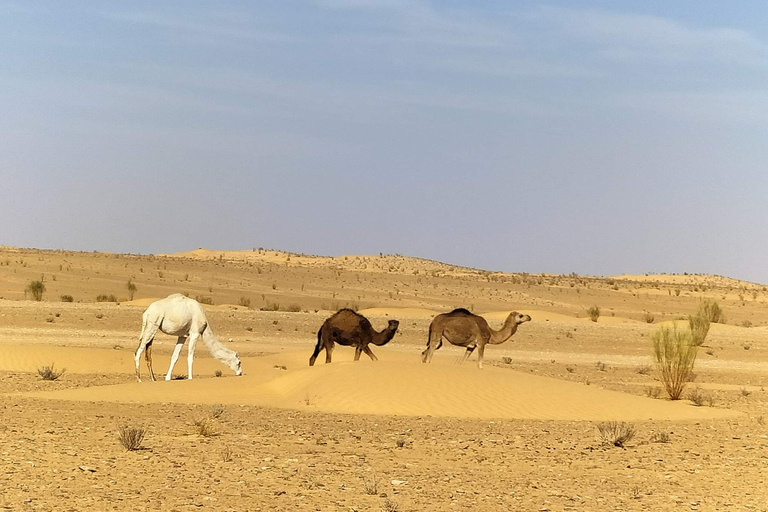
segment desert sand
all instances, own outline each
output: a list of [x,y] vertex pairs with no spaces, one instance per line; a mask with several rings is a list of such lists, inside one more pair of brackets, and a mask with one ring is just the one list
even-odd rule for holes
[[[553,510],[767,510],[768,495],[763,486],[768,429],[763,417],[768,381],[768,292],[760,285],[714,276],[631,276],[599,277],[508,274],[463,268],[399,255],[322,257],[267,250],[223,251],[198,250],[177,255],[149,256],[1,248],[0,253],[0,435],[2,464],[0,506],[10,510]],[[146,305],[175,291],[212,302],[204,308],[218,339],[241,354],[244,376],[237,377],[198,345],[194,379],[135,383],[133,357]],[[693,311],[702,298],[716,299],[726,312],[726,325],[714,324],[697,360],[695,380],[688,385],[712,399],[706,406],[665,399],[651,362],[650,336],[660,324],[670,325]],[[486,369],[458,363],[464,350],[445,343],[429,366],[419,362],[432,316],[459,306],[473,309],[497,329],[511,309],[532,316],[508,342],[486,348]],[[354,360],[352,348],[336,347],[333,363],[307,366],[319,326],[336,308],[356,307],[380,330],[390,318],[400,319],[400,331],[389,345],[373,348],[380,361]],[[602,444],[596,426],[605,421],[627,422],[637,433],[623,448]],[[154,371],[164,375],[176,338],[158,334],[154,350]],[[118,441],[118,424],[145,428],[142,450],[126,451]],[[67,370],[57,381],[43,381],[36,370],[51,363]],[[23,292],[28,281],[42,278],[47,288],[41,302]],[[194,424],[222,409],[207,437]],[[590,321],[585,308],[598,304],[603,312],[597,322]],[[186,375],[184,352],[173,374]],[[95,302],[98,295],[114,295],[118,302]],[[129,301],[127,279],[138,287]],[[61,295],[71,295],[74,302],[61,302]]]

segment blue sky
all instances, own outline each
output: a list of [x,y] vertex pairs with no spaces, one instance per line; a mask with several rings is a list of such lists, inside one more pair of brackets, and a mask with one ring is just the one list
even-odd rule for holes
[[767,245],[768,35],[762,2],[492,2],[439,2],[392,0],[261,1],[257,2],[0,2],[0,245],[153,253],[197,248],[232,249],[260,246],[315,254],[400,253],[489,269],[606,275],[627,272],[708,272],[768,283]]

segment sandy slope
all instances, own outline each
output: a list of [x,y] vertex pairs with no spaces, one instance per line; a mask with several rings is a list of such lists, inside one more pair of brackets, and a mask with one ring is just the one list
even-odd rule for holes
[[[471,364],[458,367],[450,357],[436,358],[431,366],[415,362],[410,354],[388,353],[377,364],[369,361],[352,362],[346,353],[333,363],[306,367],[306,352],[289,352],[282,354],[258,358],[247,358],[242,362],[248,373],[242,378],[199,379],[187,381],[133,383],[24,394],[31,397],[84,401],[151,403],[185,403],[257,405],[285,408],[311,408],[318,411],[351,414],[371,414],[491,419],[610,420],[681,420],[737,416],[734,411],[709,408],[695,408],[686,404],[655,400],[579,384],[492,367],[480,371]],[[58,348],[55,353],[46,354],[78,370],[114,372],[131,368],[130,354],[123,351],[110,354],[108,350]],[[23,356],[23,347],[15,352],[11,351],[3,366],[26,370],[34,362],[31,354]],[[218,364],[214,360],[201,358],[195,363],[199,374]]]

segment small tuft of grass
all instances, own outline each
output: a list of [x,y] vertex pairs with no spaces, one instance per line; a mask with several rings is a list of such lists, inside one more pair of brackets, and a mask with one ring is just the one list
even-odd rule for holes
[[368,495],[379,495],[378,485],[379,481],[375,474],[369,479],[362,478],[363,487],[363,491]]
[[512,358],[510,357],[505,357],[507,356],[503,357],[502,358],[502,362],[505,364],[511,364],[512,362]]
[[652,368],[650,365],[646,364],[645,365],[641,365],[636,368],[636,372],[641,375],[649,375],[651,372]]
[[216,419],[210,416],[205,416],[194,421],[194,425],[198,434],[199,435],[205,437],[213,437],[219,435],[217,428],[217,424]]
[[64,368],[59,371],[55,371],[53,362],[50,366],[45,366],[37,369],[38,373],[43,380],[50,381],[55,381],[59,379],[65,372],[67,368]]
[[139,449],[144,438],[145,434],[145,430],[140,427],[133,427],[126,425],[120,425],[118,428],[119,439],[122,446],[129,451],[134,451]]
[[691,390],[689,394],[689,398],[694,405],[700,407],[705,404],[706,395],[702,392],[701,388],[697,386]]
[[598,433],[602,444],[610,445],[618,447],[624,447],[625,444],[635,437],[636,431],[633,425],[623,422],[610,421],[612,422],[602,422],[597,425]]
[[225,410],[225,406],[222,404],[216,404],[211,407],[210,414],[212,418],[216,418],[217,419],[221,417]]
[[665,432],[657,432],[652,436],[651,441],[651,442],[656,443],[660,443],[665,444],[670,442],[671,440],[670,435]]
[[232,461],[233,457],[233,454],[231,448],[227,445],[226,445],[221,449],[220,453],[220,457],[223,462],[228,462]]
[[660,397],[661,392],[661,388],[653,386],[647,386],[645,389],[645,393],[647,397],[656,399]]
[[383,512],[398,512],[401,510],[399,504],[395,501],[387,497],[383,503],[382,502],[381,508]]

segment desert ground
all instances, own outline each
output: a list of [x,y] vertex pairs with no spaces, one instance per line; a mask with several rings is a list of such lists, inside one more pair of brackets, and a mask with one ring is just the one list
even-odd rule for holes
[[[423,511],[486,510],[556,511],[565,510],[767,510],[768,428],[764,419],[768,380],[768,292],[764,286],[719,276],[646,274],[601,277],[490,272],[397,255],[321,257],[254,248],[244,251],[194,251],[163,256],[53,251],[0,247],[0,480],[0,507],[9,510]],[[173,292],[200,299],[217,338],[241,356],[244,375],[237,377],[198,344],[194,379],[136,383],[133,358],[146,305]],[[662,325],[682,324],[703,299],[717,300],[727,320],[712,326],[682,401],[666,399],[651,359],[651,334]],[[507,343],[486,347],[486,368],[478,370],[475,356],[461,366],[463,349],[444,344],[430,365],[420,363],[431,318],[456,307],[470,308],[498,329],[510,310],[532,316]],[[398,333],[388,345],[372,348],[380,361],[353,361],[353,348],[336,347],[333,363],[307,366],[321,322],[342,306],[356,309],[381,330],[392,317],[401,321]],[[596,427],[610,421],[624,422],[636,435],[622,447],[603,444]],[[158,333],[154,346],[154,372],[164,376],[176,338]],[[140,450],[128,451],[119,443],[118,428],[121,424],[146,430]],[[49,365],[66,370],[56,381],[42,380],[37,370]],[[24,289],[38,279],[46,286],[40,302]],[[186,355],[183,351],[173,375],[186,375]],[[707,398],[701,407],[688,400],[691,389]],[[590,306],[600,306],[601,316],[593,323],[586,313]]]

